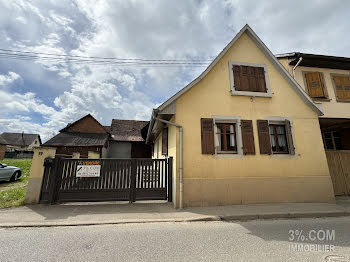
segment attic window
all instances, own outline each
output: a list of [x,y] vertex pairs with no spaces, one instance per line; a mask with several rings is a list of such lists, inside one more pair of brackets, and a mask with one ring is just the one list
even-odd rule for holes
[[239,63],[229,62],[230,81],[231,87],[231,94],[233,95],[254,96],[271,97],[271,93],[269,87],[266,66],[264,65],[255,64]]
[[323,75],[321,72],[304,72],[304,76],[306,83],[308,93],[310,97],[315,98],[328,98],[326,92]]

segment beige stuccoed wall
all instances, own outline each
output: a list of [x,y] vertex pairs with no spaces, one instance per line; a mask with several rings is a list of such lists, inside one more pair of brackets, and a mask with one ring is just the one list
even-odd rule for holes
[[80,153],[78,152],[73,152],[72,157],[74,159],[79,159],[80,157]]
[[[295,71],[295,79],[304,90],[308,92],[306,85],[306,83],[304,79],[303,72],[319,72],[323,73],[324,81],[330,101],[322,102],[324,101],[315,101],[319,104],[321,104],[321,107],[325,114],[320,117],[335,118],[350,118],[350,102],[337,102],[335,92],[334,86],[332,80],[331,74],[350,75],[350,71],[348,70],[330,69],[298,66]],[[293,66],[289,65],[288,59],[284,58],[279,60],[286,69],[292,74]]]
[[[179,143],[179,131],[177,127],[170,125],[168,125],[168,155],[169,157],[173,157],[173,188],[172,197],[174,205],[174,207],[178,207],[179,203],[178,202],[178,197],[177,199],[179,189],[178,186],[179,176],[177,166],[178,168],[179,162],[178,164],[179,158],[178,156],[179,152],[176,145]],[[159,158],[166,158],[162,154],[161,150],[162,146],[162,131],[158,136],[155,141],[155,147],[157,142],[158,144],[159,142]],[[153,159],[157,158],[156,149],[155,149],[152,157]],[[177,121],[176,120],[175,116],[170,119],[170,121],[175,123]]]
[[26,205],[27,204],[31,204],[38,203],[39,201],[40,194],[44,170],[44,166],[43,166],[45,158],[49,157],[54,159],[56,151],[56,148],[42,147],[37,147],[39,148],[34,148],[34,153],[30,173],[25,200]]
[[89,151],[88,154],[88,158],[91,159],[99,159],[100,158],[100,154],[96,152],[92,151]]
[[[334,197],[332,184],[323,147],[317,114],[305,104],[255,44],[248,35],[243,34],[236,43],[201,81],[176,100],[176,123],[183,125],[183,164],[184,186],[184,206],[195,206],[281,202],[334,202]],[[243,119],[253,120],[256,155],[249,155],[236,158],[218,158],[214,156],[201,154],[201,143],[200,118],[210,118],[214,115],[231,116],[239,116]],[[260,155],[256,120],[271,117],[287,117],[291,119],[296,143],[296,156],[280,156]],[[229,66],[228,61],[262,64],[266,65],[271,90],[273,94],[272,98],[253,98],[242,96],[230,96]],[[176,135],[177,145],[178,150],[179,144]],[[175,172],[178,174],[178,164]]]

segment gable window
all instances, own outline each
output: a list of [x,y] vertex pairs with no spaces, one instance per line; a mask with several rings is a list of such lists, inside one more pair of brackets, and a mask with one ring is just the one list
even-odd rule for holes
[[231,92],[232,95],[262,96],[270,97],[271,95],[269,88],[266,69],[265,65],[252,64],[236,63],[230,62],[229,65],[230,72]]
[[328,98],[324,82],[323,74],[319,72],[304,72],[304,77],[306,84],[308,93],[311,98],[317,98],[326,99]]
[[216,131],[217,151],[219,153],[237,153],[237,147],[236,128],[236,124],[232,123],[233,124],[218,123],[219,124],[216,124],[217,133]]
[[322,133],[323,140],[325,149],[336,150],[340,150],[344,149],[342,147],[341,136],[339,132],[335,131],[329,131],[331,132],[326,132]]
[[350,102],[350,76],[348,75],[337,75],[333,74],[332,77],[333,82],[335,90],[337,101],[344,102]]
[[259,140],[260,154],[286,154],[295,155],[295,151],[292,130],[291,124],[289,120],[276,120],[278,121],[270,120],[257,120]]

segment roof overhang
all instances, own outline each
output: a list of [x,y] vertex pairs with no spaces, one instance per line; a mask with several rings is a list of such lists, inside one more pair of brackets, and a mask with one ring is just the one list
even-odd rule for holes
[[275,56],[279,59],[281,59],[286,58],[290,60],[289,65],[295,66],[301,57],[303,58],[299,65],[300,66],[308,67],[325,68],[345,70],[350,70],[350,58],[344,57],[329,56],[313,54],[302,53],[298,52],[293,53],[279,54]]
[[169,112],[160,111],[159,109],[153,109],[151,118],[147,134],[146,143],[146,144],[150,144],[152,140],[154,140],[158,135],[164,127],[165,124],[163,122],[156,120],[158,119],[162,119],[168,121],[176,114],[174,113],[170,114]]

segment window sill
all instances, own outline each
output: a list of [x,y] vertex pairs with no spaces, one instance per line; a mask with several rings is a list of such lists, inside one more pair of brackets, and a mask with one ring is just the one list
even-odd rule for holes
[[344,103],[350,103],[350,100],[336,99],[337,102]]
[[216,151],[216,154],[234,154],[232,155],[237,154],[239,153],[236,151]]
[[224,158],[229,159],[240,158],[244,156],[242,154],[232,153],[216,153],[212,156],[214,156],[214,158]]
[[273,158],[280,158],[278,159],[283,158],[281,159],[285,158],[288,159],[293,158],[297,158],[301,155],[297,154],[293,155],[289,154],[271,154],[270,157]]
[[231,89],[230,93],[231,93],[232,96],[241,96],[258,97],[266,97],[271,98],[272,96],[272,94],[268,92],[266,93],[256,92],[242,91],[238,91]]
[[329,102],[333,99],[325,98],[312,98],[313,101],[318,102]]

